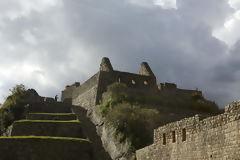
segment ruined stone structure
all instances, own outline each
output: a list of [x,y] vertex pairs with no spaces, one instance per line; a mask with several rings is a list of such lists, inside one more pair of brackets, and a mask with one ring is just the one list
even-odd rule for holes
[[79,82],[74,83],[70,86],[66,86],[66,88],[62,91],[62,95],[61,100],[67,102],[72,102],[72,104],[84,107],[86,109],[93,106],[98,105],[102,97],[102,94],[107,90],[107,86],[115,82],[125,83],[130,89],[137,90],[145,90],[147,89],[155,91],[159,94],[167,97],[174,96],[178,95],[184,98],[191,98],[193,94],[197,93],[202,95],[201,91],[193,90],[185,90],[177,88],[176,84],[168,83],[162,83],[158,84],[155,76],[147,62],[142,63],[138,74],[131,73],[118,71],[114,70],[109,59],[105,57],[100,65],[100,71],[98,72],[85,82],[81,86]]
[[[176,84],[170,83],[163,83],[157,84],[156,78],[149,65],[145,62],[142,63],[138,74],[122,72],[114,70],[108,58],[103,58],[98,72],[81,85],[77,82],[65,88],[62,92],[61,102],[58,102],[52,98],[39,96],[35,90],[30,89],[22,100],[26,103],[25,108],[27,111],[25,120],[15,121],[3,137],[0,137],[0,160],[4,160],[8,159],[15,160],[23,159],[28,160],[37,159],[66,160],[64,159],[79,160],[111,160],[142,160],[200,160],[211,159],[240,160],[240,102],[234,102],[227,106],[224,113],[213,117],[207,117],[210,115],[199,115],[190,109],[174,111],[168,108],[160,107],[157,109],[163,114],[173,118],[176,122],[170,123],[154,130],[154,143],[151,145],[137,151],[135,158],[135,153],[129,150],[129,145],[127,141],[119,142],[116,137],[116,128],[106,122],[99,112],[99,105],[102,99],[103,94],[109,85],[116,82],[125,83],[130,90],[137,91],[145,91],[149,90],[166,98],[177,97],[183,99],[191,99],[193,96],[202,97],[202,92],[197,90],[190,90],[178,89]],[[182,119],[184,117],[188,117],[194,115],[193,117]]]
[[172,123],[166,125],[154,130],[154,144],[151,145],[139,150],[136,152],[137,160],[205,160],[210,159],[233,160],[239,160],[240,158],[240,102],[234,102],[225,107],[225,112],[222,114],[216,116],[205,118],[198,115],[188,118]]
[[68,103],[58,102],[49,97],[41,97],[34,89],[30,89],[21,97],[25,110],[24,114],[26,119],[15,121],[0,137],[0,160],[41,160],[94,160],[92,159],[101,160],[110,160],[109,155],[105,152],[100,139],[97,135],[95,127],[91,126],[88,119],[83,115],[79,116],[72,112],[73,106]]
[[[169,83],[165,83],[157,84],[156,78],[149,65],[145,62],[141,63],[139,74],[118,71],[114,70],[109,59],[104,57],[100,65],[100,70],[89,79],[80,85],[79,81],[67,87],[62,91],[61,101],[65,102],[70,103],[75,106],[74,111],[76,114],[82,106],[86,111],[87,115],[95,126],[98,134],[101,138],[102,144],[104,148],[109,154],[113,160],[135,160],[135,153],[129,153],[127,140],[126,142],[119,142],[116,138],[116,129],[112,126],[106,123],[99,113],[99,105],[103,97],[103,93],[107,90],[107,86],[117,82],[126,84],[129,90],[136,91],[145,91],[149,90],[161,95],[165,98],[177,97],[184,99],[191,99],[193,95],[197,94],[202,96],[202,92],[195,90],[185,90],[177,88],[176,84]],[[185,110],[178,113],[175,111],[169,110],[166,108],[159,108],[159,111],[163,113],[172,117],[173,118],[168,118],[172,121],[177,120],[197,114],[190,110]]]

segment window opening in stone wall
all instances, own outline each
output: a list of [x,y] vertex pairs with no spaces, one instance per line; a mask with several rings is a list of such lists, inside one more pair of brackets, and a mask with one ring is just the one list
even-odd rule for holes
[[137,83],[133,80],[132,79],[132,84],[135,85]]
[[166,145],[166,135],[167,134],[163,133],[163,145]]
[[148,85],[148,82],[146,81],[144,81],[144,85]]
[[120,84],[121,82],[121,78],[119,76],[118,81]]
[[182,129],[182,141],[186,141],[186,129],[184,129],[186,128]]
[[176,141],[176,136],[175,131],[172,131],[172,143],[175,143]]

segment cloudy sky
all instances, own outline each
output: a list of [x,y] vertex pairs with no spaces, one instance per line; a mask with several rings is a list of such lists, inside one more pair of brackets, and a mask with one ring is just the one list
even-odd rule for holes
[[56,96],[67,84],[71,84],[76,81],[84,82],[99,69],[99,65],[103,56],[109,57],[115,69],[137,73],[141,62],[148,61],[159,82],[172,82],[177,83],[179,88],[200,89],[208,99],[214,100],[222,107],[231,101],[240,99],[240,84],[240,4],[240,0],[103,0],[99,1],[93,0],[7,0],[0,0],[0,103],[2,103],[12,87],[17,84],[22,83],[31,88],[35,88],[42,96]]

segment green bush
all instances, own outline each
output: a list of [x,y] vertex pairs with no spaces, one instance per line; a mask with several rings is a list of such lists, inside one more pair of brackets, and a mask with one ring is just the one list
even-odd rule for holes
[[18,85],[17,85],[10,90],[11,92],[11,93],[7,98],[5,102],[3,104],[0,110],[0,119],[2,128],[6,128],[10,125],[16,120],[23,119],[24,117],[24,112],[25,110],[24,105],[21,101],[21,97],[26,93],[26,89],[24,85],[22,84]]
[[[105,113],[105,117],[107,121],[117,128],[117,138],[120,142],[124,140],[126,138],[129,143],[129,145],[135,149],[139,149],[151,143],[152,141],[153,130],[163,124],[165,121],[164,117],[155,109],[148,109],[142,108],[138,106],[132,105],[128,103],[120,103],[108,108],[108,112]],[[100,108],[107,107],[103,105],[102,105]]]
[[167,107],[168,109],[181,110],[190,110],[214,114],[219,113],[218,106],[214,103],[207,101],[201,96],[197,94],[192,95],[189,99],[185,99],[177,97],[166,98],[162,96],[155,91],[135,91],[128,89],[126,85],[122,83],[113,83],[112,85],[108,86],[106,94],[111,95],[107,99],[103,99],[103,101],[100,105],[100,112],[103,117],[117,129],[117,133],[116,137],[120,143],[126,139],[129,144],[130,148],[137,149],[141,148],[152,143],[153,134],[153,130],[158,127],[168,122],[168,117],[164,117],[157,109],[157,107],[154,109],[145,108],[142,106],[156,106]]

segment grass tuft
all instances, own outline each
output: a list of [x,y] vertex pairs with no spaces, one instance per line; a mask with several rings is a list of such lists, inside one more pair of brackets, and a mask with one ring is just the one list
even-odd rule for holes
[[55,116],[60,115],[76,115],[73,113],[30,113],[28,114],[35,115],[57,115]]
[[85,141],[90,142],[90,140],[88,139],[79,138],[67,137],[58,137],[42,136],[13,136],[11,137],[0,137],[0,139],[49,139],[64,140],[70,140],[81,141]]
[[22,120],[15,121],[16,123],[27,122],[34,122],[32,123],[37,122],[38,122],[49,123],[47,122],[54,123],[67,123],[65,122],[70,123],[78,123],[81,121],[77,120],[64,121],[54,120],[27,120],[26,119]]

